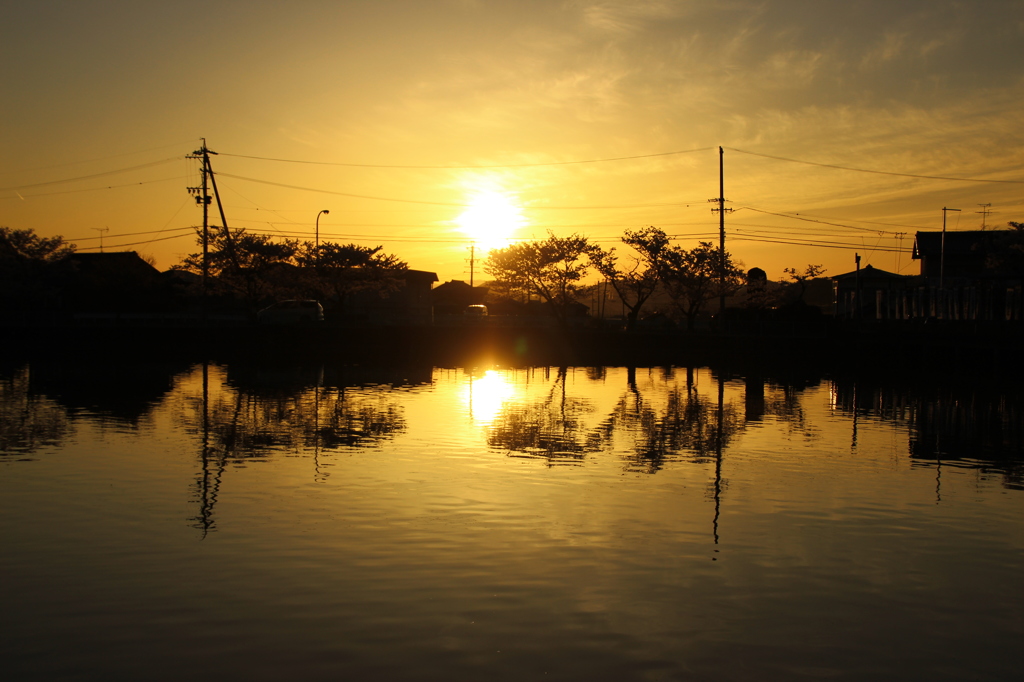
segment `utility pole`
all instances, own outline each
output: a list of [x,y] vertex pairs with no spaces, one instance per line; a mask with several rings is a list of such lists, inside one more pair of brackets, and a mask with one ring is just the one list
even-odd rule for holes
[[205,315],[205,300],[208,288],[209,254],[209,234],[208,209],[212,199],[209,194],[208,187],[207,165],[208,159],[204,137],[202,148],[185,158],[202,160],[201,170],[201,187],[187,187],[188,192],[194,196],[197,204],[203,207],[203,222],[202,241],[203,253],[201,277],[202,294],[204,301],[203,307]]
[[471,244],[470,251],[471,249],[470,266],[470,286],[473,287],[474,285],[475,256],[475,245]]
[[956,209],[943,207],[943,218],[941,239],[940,246],[940,289],[944,288],[944,271],[945,249],[946,225],[946,220],[947,212],[952,211],[960,212],[960,209]]
[[[202,147],[185,158],[197,159],[201,161],[202,182],[200,187],[188,187],[187,191],[195,197],[196,203],[203,207],[203,231],[202,235],[203,249],[202,274],[203,317],[204,323],[206,318],[206,301],[208,290],[209,268],[209,226],[208,211],[212,198],[216,198],[221,219],[221,226],[224,232],[226,249],[236,271],[242,271],[240,266],[234,246],[234,241],[229,229],[210,160],[210,155],[217,155],[214,151],[207,149],[205,138],[202,138]],[[214,197],[209,196],[209,188],[212,184]]]
[[859,253],[855,253],[855,263],[856,267],[854,297],[854,309],[853,311],[854,319],[859,320],[861,316],[860,312],[861,304],[861,274],[860,269],[861,257]]
[[720,145],[719,150],[719,181],[720,189],[718,197],[707,201],[718,203],[718,207],[711,210],[719,214],[720,229],[719,238],[719,259],[720,313],[724,313],[725,307],[725,285],[726,263],[725,240],[725,213],[733,211],[732,208],[725,208],[724,187],[724,150]]

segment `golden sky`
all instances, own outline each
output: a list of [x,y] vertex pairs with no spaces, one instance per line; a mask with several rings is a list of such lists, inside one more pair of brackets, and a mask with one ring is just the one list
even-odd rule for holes
[[41,2],[7,3],[1,29],[3,125],[0,129],[0,225],[66,236],[82,248],[131,251],[153,256],[163,270],[196,248],[190,228],[202,218],[185,187],[198,184],[197,164],[184,158],[207,139],[230,227],[311,240],[319,210],[321,239],[377,245],[443,280],[469,278],[470,229],[500,232],[475,235],[478,253],[499,238],[583,234],[609,247],[628,229],[659,226],[684,246],[717,239],[718,221],[707,200],[718,196],[718,146],[724,146],[727,246],[746,267],[760,266],[777,280],[785,267],[823,264],[831,275],[853,270],[855,252],[877,268],[916,274],[909,253],[915,231],[941,229],[943,206],[963,209],[950,215],[949,229],[977,229],[986,203],[989,227],[1024,218],[1024,5],[1017,0],[785,1],[730,0],[595,2],[445,0],[431,1]]

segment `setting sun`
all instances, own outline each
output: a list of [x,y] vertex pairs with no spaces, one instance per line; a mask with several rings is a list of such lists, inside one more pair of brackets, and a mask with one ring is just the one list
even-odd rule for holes
[[527,221],[520,210],[507,195],[496,191],[478,192],[470,201],[470,205],[456,220],[462,231],[467,235],[474,245],[486,252],[492,249],[504,247],[520,228],[526,225]]

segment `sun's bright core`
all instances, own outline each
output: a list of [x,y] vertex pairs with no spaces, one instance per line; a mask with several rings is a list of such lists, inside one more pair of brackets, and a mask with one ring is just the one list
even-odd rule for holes
[[507,246],[509,241],[521,227],[525,226],[527,222],[520,209],[507,195],[494,191],[487,191],[476,194],[470,201],[470,205],[456,220],[461,229],[469,238],[473,244],[484,251]]

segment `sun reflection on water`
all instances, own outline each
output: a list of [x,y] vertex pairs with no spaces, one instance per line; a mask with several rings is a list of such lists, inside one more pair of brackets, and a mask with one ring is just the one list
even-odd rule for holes
[[505,373],[492,369],[484,371],[480,377],[470,374],[464,388],[462,398],[467,409],[470,420],[477,423],[486,424],[492,423],[498,415],[504,403],[516,393],[516,389]]

